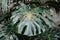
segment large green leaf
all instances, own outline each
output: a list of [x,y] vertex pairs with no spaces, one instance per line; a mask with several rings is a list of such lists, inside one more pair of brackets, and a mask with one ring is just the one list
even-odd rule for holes
[[[13,25],[16,25],[18,32],[16,33],[23,34],[23,35],[34,36],[35,35],[41,34],[42,31],[44,32],[46,27],[48,28],[51,28],[52,27],[52,22],[51,21],[53,21],[53,17],[51,15],[49,9],[47,7],[45,8],[42,5],[41,7],[32,8],[24,4],[23,4],[19,6],[19,9],[13,12],[12,12],[12,15],[10,19],[12,20]],[[48,17],[46,18],[46,17]],[[52,20],[50,21],[50,20]],[[41,31],[41,30],[43,30]],[[17,25],[16,24],[17,24]]]

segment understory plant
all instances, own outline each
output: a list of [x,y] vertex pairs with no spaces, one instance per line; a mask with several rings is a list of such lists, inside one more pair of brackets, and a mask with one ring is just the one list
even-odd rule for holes
[[[0,40],[23,40],[25,39],[21,39],[17,36],[21,35],[24,35],[30,37],[29,40],[37,40],[39,39],[31,39],[31,37],[34,38],[32,37],[36,36],[40,39],[39,40],[53,40],[49,38],[52,38],[49,36],[53,35],[49,33],[51,32],[48,30],[52,28],[52,24],[54,23],[54,19],[52,15],[50,13],[49,7],[45,6],[33,7],[35,8],[33,8],[22,3],[19,4],[21,5],[16,6],[16,7],[15,11],[11,12],[12,15],[11,16],[9,19],[5,20],[2,22],[3,26],[0,31]],[[44,39],[45,37],[49,39]],[[20,34],[18,35],[15,34]],[[25,36],[23,36],[23,37],[24,37]],[[43,39],[41,39],[41,38],[42,38]],[[56,38],[56,40],[57,40],[57,39]]]

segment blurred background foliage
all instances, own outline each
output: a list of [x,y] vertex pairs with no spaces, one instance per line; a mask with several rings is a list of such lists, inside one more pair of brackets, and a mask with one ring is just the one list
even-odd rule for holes
[[2,3],[2,0],[0,0],[0,3]]

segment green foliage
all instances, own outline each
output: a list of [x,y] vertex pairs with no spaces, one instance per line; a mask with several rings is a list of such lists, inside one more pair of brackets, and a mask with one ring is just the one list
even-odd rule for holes
[[47,29],[44,33],[42,32],[39,37],[41,40],[59,40],[60,36],[60,32],[58,31],[60,31],[60,27],[56,27],[56,28],[51,29],[53,28],[49,29]]
[[[17,34],[27,35],[27,36],[35,36],[39,34],[41,34],[44,33],[45,34],[44,32],[46,32],[46,30],[52,28],[52,24],[54,22],[54,18],[51,16],[49,8],[45,6],[40,6],[40,7],[32,8],[30,6],[28,6],[22,3],[19,6],[16,6],[16,10],[15,11],[11,13],[13,15],[8,19],[8,21],[4,21],[4,24],[3,24],[4,25],[1,31],[2,34],[0,34],[0,38],[1,40],[9,40],[10,37],[10,40],[14,40],[15,39],[18,40],[17,36],[15,35],[16,32]],[[47,34],[48,35],[48,38],[49,40],[52,40],[50,39],[50,34]],[[4,36],[4,37],[1,37]],[[2,34],[3,34],[3,35]],[[2,36],[1,35],[2,35]]]
[[0,0],[0,3],[2,3],[2,0]]
[[[46,7],[47,8],[40,7],[32,8],[28,6],[27,6],[24,4],[20,5],[22,6],[18,6],[15,8],[19,9],[13,12],[12,11],[12,15],[10,19],[12,20],[13,26],[14,24],[17,28],[18,32],[17,33],[30,36],[33,36],[41,33],[41,29],[44,33],[46,27],[47,28],[51,28],[52,26],[53,17],[52,17],[48,8]],[[50,22],[50,20],[51,20],[51,21]]]
[[32,2],[40,2],[40,0],[32,0]]

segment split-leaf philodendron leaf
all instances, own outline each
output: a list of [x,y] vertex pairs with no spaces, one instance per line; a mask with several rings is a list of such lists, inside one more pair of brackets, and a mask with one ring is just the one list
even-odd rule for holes
[[21,4],[19,7],[18,5],[19,9],[13,12],[12,11],[12,15],[10,19],[12,20],[12,24],[15,25],[16,25],[17,31],[17,33],[29,36],[33,36],[41,33],[41,31],[45,32],[46,28],[47,26],[47,28],[51,28],[52,26],[52,21],[54,21],[53,18],[50,13],[50,10],[47,8],[40,7],[32,8],[24,4]]
[[[33,8],[22,3],[20,5],[16,6],[16,10],[10,14],[12,14],[9,20],[8,21],[5,21],[5,23],[4,23],[4,27],[2,27],[2,30],[0,30],[0,38],[1,38],[1,40],[5,40],[5,37],[8,40],[9,37],[11,39],[12,36],[12,40],[13,40],[14,37],[16,40],[18,40],[17,37],[14,33],[23,34],[23,35],[27,35],[27,36],[35,36],[35,35],[41,34],[41,33],[46,31],[46,28],[51,28],[52,27],[52,22],[54,21],[54,18],[51,16],[49,8],[45,7],[45,6],[35,7],[35,8]],[[13,36],[14,34],[15,36]],[[4,37],[2,37],[3,35]],[[8,37],[8,36],[10,36]],[[2,37],[2,38],[1,37]]]

